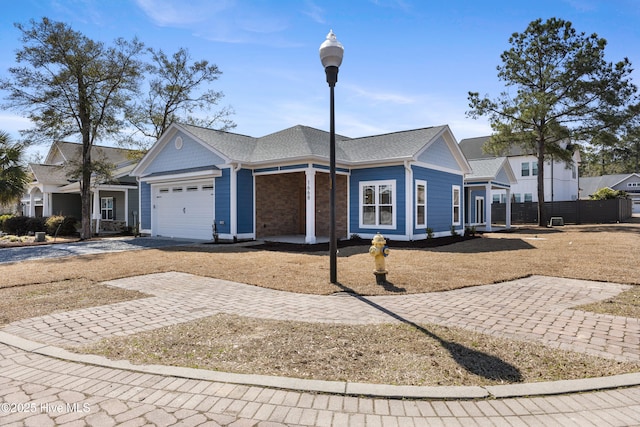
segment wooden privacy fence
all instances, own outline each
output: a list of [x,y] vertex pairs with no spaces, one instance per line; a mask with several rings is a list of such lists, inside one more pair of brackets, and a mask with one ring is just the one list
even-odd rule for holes
[[[554,202],[545,202],[547,217],[563,217],[564,223],[577,224],[606,223],[621,222],[632,217],[632,199],[610,199],[608,200],[585,200]],[[536,202],[511,203],[511,224],[526,224],[538,222],[538,207]],[[506,211],[504,203],[492,203],[492,223],[504,223]]]

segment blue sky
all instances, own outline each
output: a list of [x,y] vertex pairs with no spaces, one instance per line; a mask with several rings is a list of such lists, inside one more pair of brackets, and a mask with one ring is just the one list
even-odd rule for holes
[[[608,40],[606,51],[608,61],[617,61],[627,56],[636,67],[640,65],[640,0],[538,0],[534,1],[420,0],[91,0],[1,0],[0,31],[0,75],[6,75],[7,68],[15,64],[15,51],[20,48],[19,33],[13,24],[43,17],[65,22],[91,38],[109,43],[116,37],[130,39],[136,36],[148,46],[172,53],[181,47],[187,47],[194,59],[206,59],[218,66],[223,74],[213,88],[224,92],[223,106],[231,106],[235,111],[236,133],[260,137],[298,124],[329,130],[329,91],[317,51],[331,28],[346,48],[336,90],[336,129],[338,133],[353,137],[447,124],[458,140],[491,133],[486,120],[466,118],[468,90],[496,97],[503,88],[496,71],[502,52],[509,48],[508,39],[513,32],[522,32],[533,19],[556,17],[571,21],[578,32],[595,33]],[[0,110],[0,128],[18,139],[18,130],[29,126],[29,122],[12,111]],[[639,73],[634,71],[634,81],[640,85]]]

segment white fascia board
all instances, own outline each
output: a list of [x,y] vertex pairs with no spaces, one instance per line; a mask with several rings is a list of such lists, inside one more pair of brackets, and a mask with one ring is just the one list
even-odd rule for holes
[[467,172],[459,170],[452,169],[440,166],[435,164],[430,163],[418,162],[416,161],[411,163],[414,165],[422,167],[429,169],[436,170],[442,172],[450,173],[455,175],[459,175],[463,177],[464,177],[465,174],[470,172],[471,171]]
[[363,169],[380,167],[397,166],[404,166],[405,162],[415,163],[413,156],[407,156],[403,157],[393,158],[374,161],[348,162],[344,164],[348,164],[351,169]]
[[142,176],[139,178],[141,182],[145,182],[151,184],[169,182],[192,180],[211,178],[222,177],[222,170],[211,170],[200,171],[194,172],[186,173],[155,176],[146,177]]
[[99,191],[121,191],[125,189],[135,189],[139,188],[135,185],[103,185],[101,184],[96,187],[95,188]]

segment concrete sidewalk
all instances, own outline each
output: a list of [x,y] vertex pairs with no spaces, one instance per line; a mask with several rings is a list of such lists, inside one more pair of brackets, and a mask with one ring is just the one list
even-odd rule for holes
[[0,336],[0,424],[32,425],[146,425],[347,425],[640,425],[640,374],[574,381],[481,387],[411,387],[333,382],[234,374],[161,366],[135,366],[123,361],[111,361],[101,357],[70,353],[60,347],[84,344],[110,336],[136,333],[219,313],[227,313],[272,319],[353,324],[399,322],[430,323],[461,327],[509,339],[535,341],[548,345],[625,361],[640,361],[640,320],[581,312],[570,307],[612,297],[628,287],[622,285],[536,276],[505,283],[432,294],[372,297],[299,295],[181,273],[164,273],[110,281],[109,285],[138,290],[154,295],[145,299],[22,320],[3,327]]

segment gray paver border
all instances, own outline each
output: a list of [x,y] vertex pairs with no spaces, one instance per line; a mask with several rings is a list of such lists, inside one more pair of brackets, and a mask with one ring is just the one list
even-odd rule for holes
[[274,388],[319,393],[387,398],[461,400],[496,398],[513,398],[529,396],[544,396],[612,389],[623,387],[640,386],[640,373],[633,373],[604,377],[548,382],[487,386],[401,386],[301,379],[286,377],[230,373],[198,369],[159,365],[135,365],[125,360],[113,360],[100,356],[74,353],[59,347],[39,343],[0,331],[0,343],[36,354],[67,361],[108,368],[180,378],[221,382],[233,384]]

